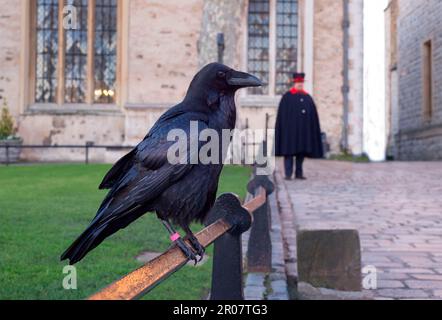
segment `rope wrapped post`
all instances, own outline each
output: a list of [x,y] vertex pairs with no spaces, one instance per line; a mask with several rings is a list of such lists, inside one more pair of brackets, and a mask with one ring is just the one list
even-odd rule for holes
[[271,224],[270,217],[270,208],[267,200],[267,196],[274,192],[274,185],[267,176],[254,175],[254,178],[248,183],[248,190],[250,194],[255,195],[263,188],[266,190],[266,199],[265,204],[255,211],[253,223],[248,244],[247,259],[247,268],[249,272],[262,273],[269,273],[272,269],[272,249],[270,233],[270,228]]

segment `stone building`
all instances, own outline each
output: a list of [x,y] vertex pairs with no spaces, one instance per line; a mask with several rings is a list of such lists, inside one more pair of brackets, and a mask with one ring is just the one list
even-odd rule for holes
[[[9,108],[17,120],[19,131],[26,144],[84,144],[88,142],[105,145],[133,145],[143,138],[156,119],[168,108],[182,99],[193,76],[200,67],[218,59],[217,35],[223,32],[225,40],[224,62],[232,67],[256,74],[267,84],[261,89],[244,91],[238,95],[239,119],[238,127],[244,127],[248,123],[250,127],[264,128],[267,113],[272,125],[280,97],[291,85],[290,75],[297,70],[307,72],[307,90],[313,94],[319,109],[323,130],[327,135],[333,153],[340,153],[343,149],[355,154],[362,153],[363,131],[363,0],[187,0],[183,1],[159,0],[0,0],[0,95],[8,101]],[[67,153],[70,160],[81,160],[84,156],[82,150],[30,150],[24,150],[23,157],[28,160],[66,160]],[[90,154],[95,161],[114,161],[118,155],[111,150],[98,150]]]
[[387,111],[389,142],[389,154],[397,159],[404,160],[442,160],[442,18],[442,0],[392,0],[386,11],[387,51]]

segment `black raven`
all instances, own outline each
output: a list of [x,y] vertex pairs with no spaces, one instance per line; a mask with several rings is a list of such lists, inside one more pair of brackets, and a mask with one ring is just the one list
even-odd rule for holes
[[[61,261],[69,258],[70,264],[74,264],[84,258],[86,254],[95,248],[105,239],[119,230],[124,228],[147,212],[155,212],[170,233],[171,239],[183,252],[189,258],[197,262],[197,254],[202,258],[205,250],[198,242],[189,227],[191,222],[204,220],[215,201],[220,173],[223,167],[222,158],[218,164],[204,164],[190,160],[194,155],[190,149],[184,162],[172,164],[168,159],[169,150],[177,141],[169,141],[168,136],[172,129],[180,129],[190,135],[191,123],[198,124],[198,133],[205,129],[214,129],[221,135],[223,129],[234,130],[236,122],[235,92],[240,88],[261,86],[261,80],[246,73],[236,71],[222,64],[212,63],[203,68],[193,79],[184,100],[161,116],[145,138],[137,147],[117,162],[104,178],[99,189],[110,189],[90,225],[66,251],[61,257]],[[171,225],[170,221],[182,228],[193,247],[189,248]],[[201,148],[201,143],[196,147]]]

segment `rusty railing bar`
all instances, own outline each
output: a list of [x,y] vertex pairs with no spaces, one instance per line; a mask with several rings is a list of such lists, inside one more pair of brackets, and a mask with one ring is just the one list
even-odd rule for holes
[[[175,272],[182,268],[189,261],[177,247],[172,247],[163,254],[147,263],[143,266],[120,279],[96,294],[92,295],[88,300],[133,300],[141,297],[150,291]],[[229,231],[233,226],[224,219],[220,219],[195,235],[202,246],[207,247]],[[252,215],[256,209],[265,204],[266,198],[266,190],[260,187],[258,196],[253,199],[242,206]]]
[[265,203],[267,195],[266,194],[266,190],[262,187],[261,186],[258,190],[258,196],[257,196],[251,200],[246,204],[245,204],[242,206],[252,214],[254,212]]

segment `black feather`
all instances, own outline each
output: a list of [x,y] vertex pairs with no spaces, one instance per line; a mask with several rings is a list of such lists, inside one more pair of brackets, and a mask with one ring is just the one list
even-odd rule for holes
[[219,164],[188,164],[172,165],[167,160],[168,149],[176,142],[167,140],[168,134],[173,129],[185,130],[189,138],[191,121],[197,121],[199,132],[208,128],[217,130],[220,135],[223,129],[234,129],[236,120],[236,111],[233,94],[241,87],[229,84],[226,78],[220,78],[219,74],[242,77],[247,74],[240,73],[220,64],[211,64],[202,69],[194,78],[183,102],[172,108],[161,117],[138,146],[115,164],[102,181],[99,189],[110,189],[96,215],[89,226],[61,257],[62,260],[69,259],[71,264],[77,263],[109,236],[124,228],[147,212],[156,212],[157,216],[166,219],[170,219],[175,223],[185,228],[194,220],[202,221],[214,203],[217,191],[219,178],[223,167],[222,163],[224,159],[219,159]]
[[134,157],[136,153],[136,148],[129,153],[118,161],[108,173],[107,173],[99,187],[100,190],[107,189],[111,189],[115,184],[117,182],[121,179],[122,174],[128,171],[128,170],[134,163]]

